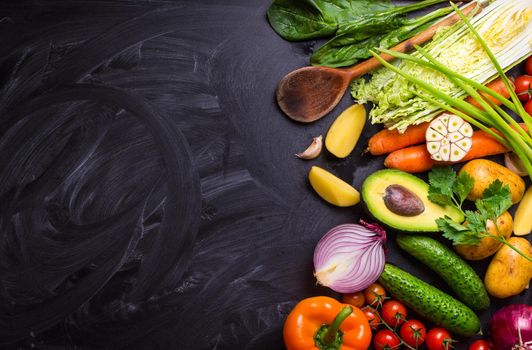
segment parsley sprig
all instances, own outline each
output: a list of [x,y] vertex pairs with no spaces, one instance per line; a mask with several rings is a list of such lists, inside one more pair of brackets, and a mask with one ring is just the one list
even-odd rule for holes
[[[502,236],[496,223],[498,218],[512,206],[511,193],[509,187],[498,180],[493,181],[484,192],[482,198],[475,200],[476,211],[462,209],[463,204],[474,185],[474,179],[464,171],[458,175],[448,166],[438,166],[432,168],[429,174],[429,200],[439,205],[456,207],[465,217],[465,223],[457,223],[447,216],[437,219],[436,222],[443,236],[456,245],[468,244],[473,245],[478,245],[483,237],[490,237],[507,245],[528,260],[532,262],[532,258],[524,254],[511,244]],[[497,236],[486,231],[486,226],[489,219],[493,222],[497,231]]]

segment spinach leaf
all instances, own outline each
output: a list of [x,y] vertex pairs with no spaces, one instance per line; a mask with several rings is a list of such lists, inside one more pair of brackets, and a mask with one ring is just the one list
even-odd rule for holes
[[371,56],[370,50],[378,46],[380,41],[385,35],[380,35],[371,37],[356,43],[342,46],[334,46],[334,42],[331,40],[325,44],[312,54],[309,62],[313,65],[321,65],[331,67],[340,67],[352,65],[359,61],[367,58]]
[[284,39],[294,41],[311,39],[330,36],[334,35],[340,24],[341,23],[363,18],[367,14],[384,11],[394,7],[390,0],[316,0],[274,0],[267,12],[269,21],[274,30]]
[[404,18],[393,15],[384,16],[380,15],[367,15],[365,18],[351,22],[346,22],[340,24],[335,37],[330,41],[330,45],[335,46],[342,46],[362,41],[373,36],[386,33],[392,29],[400,27],[403,24]]
[[[368,17],[368,22],[363,21],[359,21],[351,23],[342,24],[338,31],[336,36],[313,53],[310,60],[312,65],[322,65],[332,67],[337,67],[350,66],[361,60],[371,57],[370,50],[377,48],[389,48],[415,35],[429,27],[436,19],[452,11],[452,8],[443,8],[434,11],[424,16],[412,19],[409,19],[401,15],[375,16]],[[385,30],[379,33],[379,26],[373,27],[371,22],[380,24]]]

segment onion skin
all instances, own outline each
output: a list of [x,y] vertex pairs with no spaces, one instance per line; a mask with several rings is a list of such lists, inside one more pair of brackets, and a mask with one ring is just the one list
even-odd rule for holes
[[[490,339],[493,350],[532,350],[532,306],[524,304],[512,304],[498,310],[492,317],[490,324]],[[520,342],[519,333],[520,332],[522,343]]]
[[385,258],[385,252],[384,245],[386,241],[386,233],[381,227],[375,224],[368,224],[361,220],[361,225],[353,224],[346,224],[337,226],[327,232],[320,240],[316,246],[314,253],[314,274],[318,283],[340,293],[352,293],[362,291],[377,280],[384,268]]
[[524,176],[528,175],[527,171],[524,168],[522,161],[513,153],[505,153],[504,158],[505,165],[506,167],[520,176]]

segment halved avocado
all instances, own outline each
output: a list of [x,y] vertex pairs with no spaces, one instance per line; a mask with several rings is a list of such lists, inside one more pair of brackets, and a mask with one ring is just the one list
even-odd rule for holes
[[[371,214],[378,220],[389,227],[403,231],[422,232],[438,232],[438,227],[435,220],[446,215],[455,221],[460,223],[464,221],[463,215],[458,209],[448,206],[444,207],[433,203],[428,199],[428,194],[429,186],[426,182],[411,174],[402,171],[390,169],[384,169],[376,172],[367,177],[362,186],[361,194],[367,208]],[[399,185],[405,188],[417,196],[422,202],[424,206],[424,210],[419,214],[414,216],[409,216],[399,215],[389,209],[384,199],[387,188],[392,185]]]

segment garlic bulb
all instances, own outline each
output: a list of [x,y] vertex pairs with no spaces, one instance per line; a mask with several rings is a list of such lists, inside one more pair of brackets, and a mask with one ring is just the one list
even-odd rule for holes
[[470,124],[458,116],[445,113],[437,117],[430,123],[425,135],[427,144],[427,149],[433,159],[437,161],[456,162],[463,159],[472,146],[472,142],[473,130]]

